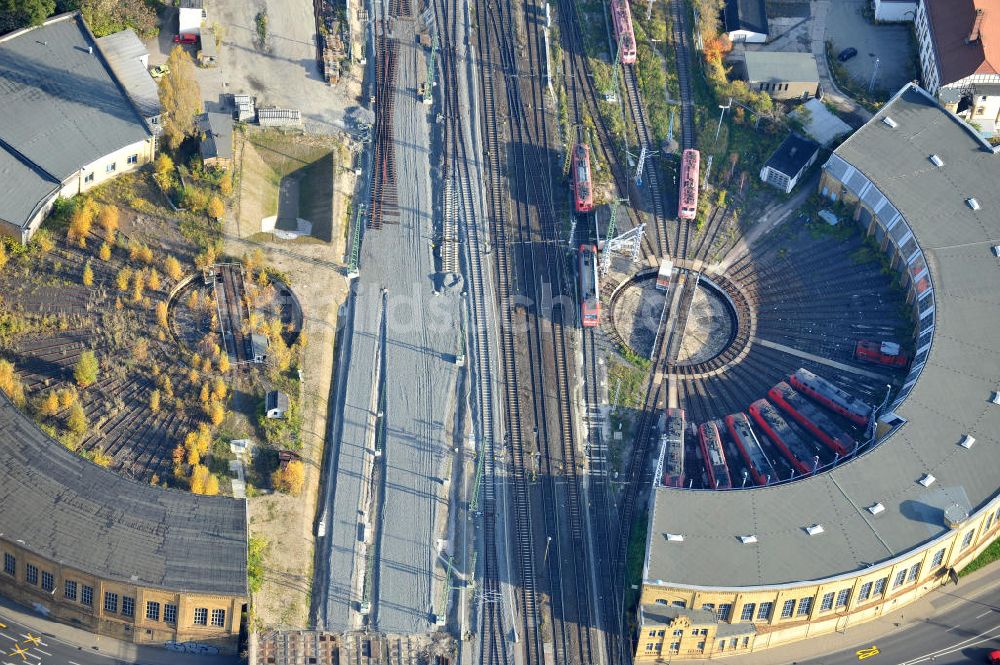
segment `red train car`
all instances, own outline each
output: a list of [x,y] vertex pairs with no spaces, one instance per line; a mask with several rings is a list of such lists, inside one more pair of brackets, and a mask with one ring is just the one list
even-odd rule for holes
[[813,469],[813,454],[805,442],[790,427],[773,406],[766,399],[760,399],[751,404],[748,409],[751,416],[800,474],[806,475],[811,473]]
[[663,459],[662,482],[663,486],[672,487],[683,487],[685,478],[684,471],[684,433],[686,422],[685,410],[681,409],[668,409],[666,411],[666,418],[664,432],[661,438],[664,454]]
[[841,457],[845,456],[855,448],[856,442],[851,436],[835,423],[823,412],[785,382],[779,382],[767,393],[770,399],[813,435]]
[[708,422],[699,426],[698,433],[700,446],[711,489],[730,489],[732,485],[729,470],[726,461],[718,428],[714,422]]
[[694,220],[697,214],[699,182],[700,176],[700,154],[698,150],[692,149],[685,149],[682,155],[680,174],[680,185],[678,209],[678,218],[685,220]]
[[600,319],[600,305],[596,262],[597,252],[596,246],[584,244],[579,246],[579,271],[581,302],[581,310],[582,326],[587,327],[595,327],[599,325]]
[[909,356],[900,350],[900,345],[892,342],[864,341],[859,341],[855,348],[854,356],[858,361],[892,367],[905,367],[909,361]]
[[590,149],[588,145],[580,143],[574,147],[572,169],[573,187],[576,211],[583,213],[594,210],[590,160]]
[[743,412],[727,415],[724,420],[728,431],[748,468],[756,484],[760,486],[766,485],[773,479],[777,479],[777,474],[762,448],[750,425],[748,418]]
[[636,45],[633,28],[630,7],[628,0],[611,0],[611,11],[615,36],[618,44],[620,61],[624,64],[628,65],[636,63]]
[[860,400],[853,397],[826,380],[801,367],[790,378],[790,383],[793,387],[822,405],[854,422],[859,425],[864,426],[868,423],[871,411],[870,407]]

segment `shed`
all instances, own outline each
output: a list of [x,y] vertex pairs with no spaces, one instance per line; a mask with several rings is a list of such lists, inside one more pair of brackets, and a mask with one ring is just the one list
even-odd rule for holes
[[251,347],[252,359],[254,363],[262,363],[266,361],[267,355],[267,350],[269,343],[267,336],[259,333],[251,333]]
[[273,390],[266,393],[265,402],[265,414],[267,418],[272,419],[284,418],[289,408],[289,395],[281,391]]
[[297,109],[290,109],[273,107],[257,108],[257,117],[259,125],[274,127],[297,126],[301,125],[301,112]]
[[732,42],[765,43],[768,37],[768,23],[765,0],[726,0],[722,18],[725,33]]
[[819,72],[813,54],[796,52],[772,52],[757,51],[743,53],[748,87],[752,90],[766,92],[775,100],[803,99],[813,97],[817,94],[819,86]]
[[200,43],[200,49],[198,52],[198,58],[199,64],[203,67],[213,67],[217,65],[218,61],[218,52],[215,33],[211,27],[206,27],[202,32]]
[[198,127],[203,134],[199,149],[205,165],[223,168],[228,168],[232,165],[233,149],[233,123],[232,116],[228,114],[208,112],[197,116]]
[[233,104],[236,110],[235,115],[236,120],[240,122],[252,121],[256,117],[255,99],[253,96],[245,94],[233,94],[232,97]]
[[820,146],[816,142],[792,132],[770,157],[760,173],[760,180],[786,193],[790,193],[803,173],[814,163],[818,155]]

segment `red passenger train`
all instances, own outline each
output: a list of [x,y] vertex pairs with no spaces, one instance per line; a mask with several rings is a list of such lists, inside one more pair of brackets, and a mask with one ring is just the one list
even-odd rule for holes
[[845,456],[855,448],[856,442],[851,436],[835,423],[823,412],[785,382],[779,382],[767,393],[770,399],[813,435],[841,457]]
[[595,327],[599,325],[600,319],[600,305],[596,262],[597,250],[595,246],[584,244],[579,247],[579,271],[581,302],[581,318],[583,327]]
[[892,367],[905,367],[909,361],[908,355],[901,351],[900,344],[892,342],[860,341],[856,344],[854,356],[858,361]]
[[741,412],[725,416],[725,422],[729,434],[734,441],[756,484],[760,486],[766,485],[772,480],[777,479],[777,473],[761,447],[746,415]]
[[683,151],[680,173],[680,185],[678,209],[678,218],[685,220],[694,220],[697,214],[700,171],[700,154],[698,150],[692,149],[687,149]]
[[718,428],[714,422],[708,422],[699,426],[698,433],[700,446],[711,489],[731,489],[732,485],[729,470],[726,461]]
[[662,476],[662,485],[668,487],[683,487],[685,478],[684,473],[684,433],[686,422],[684,409],[667,408],[664,432],[661,438],[664,454]]
[[871,409],[868,405],[820,377],[801,367],[790,378],[790,384],[795,388],[820,404],[862,426],[868,423]]
[[611,11],[615,36],[618,44],[620,61],[624,64],[628,65],[636,63],[636,45],[633,28],[630,7],[628,0],[611,0]]
[[751,416],[800,474],[807,475],[813,471],[813,453],[802,439],[788,424],[768,401],[764,399],[760,399],[751,404],[748,409]]
[[583,143],[578,143],[574,148],[572,164],[572,175],[575,204],[576,211],[583,213],[592,211],[594,207],[590,160],[590,147]]

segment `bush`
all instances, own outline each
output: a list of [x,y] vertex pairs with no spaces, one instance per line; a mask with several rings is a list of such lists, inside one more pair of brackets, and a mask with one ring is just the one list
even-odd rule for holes
[[220,221],[223,217],[225,213],[225,205],[219,197],[213,195],[208,202],[207,207],[207,213],[210,218],[216,221]]
[[74,378],[79,386],[85,388],[91,385],[97,380],[99,367],[98,362],[93,351],[88,350],[82,353],[74,369]]
[[248,543],[248,550],[247,571],[249,588],[251,593],[256,593],[260,591],[264,580],[264,559],[266,555],[268,547],[268,543],[266,539],[261,536],[250,536]]
[[22,383],[16,372],[14,365],[10,361],[4,360],[0,360],[0,388],[14,404],[20,407],[24,406],[26,400]]
[[67,419],[67,429],[72,433],[78,436],[83,435],[87,430],[88,424],[85,412],[81,404],[77,402],[73,404]]
[[119,226],[119,211],[117,207],[109,204],[102,207],[98,216],[98,222],[105,232],[107,238],[112,239]]
[[98,254],[99,259],[106,262],[110,260],[112,251],[108,242],[104,242],[99,249]]
[[81,280],[83,285],[88,287],[93,285],[94,276],[93,271],[89,262],[87,262],[84,266],[82,273]]
[[167,256],[164,262],[164,269],[168,277],[175,282],[179,280],[183,274],[182,268],[179,261],[174,256]]

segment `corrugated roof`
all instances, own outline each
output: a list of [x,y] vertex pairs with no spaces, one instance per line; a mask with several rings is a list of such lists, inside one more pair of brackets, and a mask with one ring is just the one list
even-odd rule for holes
[[727,0],[723,12],[724,26],[727,33],[739,30],[749,31],[768,35],[768,23],[765,0]]
[[[1000,74],[1000,3],[996,0],[925,0],[930,27],[941,75],[940,85],[944,86],[974,74]],[[977,10],[983,10],[978,39],[967,41],[973,30]]]
[[82,459],[48,436],[5,398],[0,396],[0,501],[0,534],[30,551],[68,567],[106,579],[175,591],[247,596],[246,557],[247,527],[245,501],[222,497],[206,497],[134,482]]
[[160,115],[162,110],[156,81],[150,75],[142,59],[148,57],[148,50],[131,28],[123,31],[97,39],[100,48],[113,72],[124,87],[129,97],[144,117],[149,118]]
[[744,59],[746,67],[747,80],[754,83],[767,82],[798,82],[811,83],[819,81],[819,75],[814,56],[810,53],[749,51],[744,53]]
[[209,112],[198,116],[199,129],[205,134],[200,146],[200,151],[203,159],[215,158],[232,159],[233,131],[233,120],[230,114]]
[[809,139],[792,132],[779,146],[767,161],[766,166],[792,177],[799,173],[819,149],[819,144]]
[[[828,472],[789,484],[725,492],[657,489],[651,520],[647,581],[696,586],[737,587],[767,586],[853,574],[869,566],[901,556],[949,532],[942,518],[944,507],[955,502],[976,512],[998,496],[1000,460],[1000,408],[988,402],[1000,383],[1000,347],[991,343],[1000,327],[1000,272],[989,248],[1000,236],[1000,160],[969,127],[943,109],[925,92],[910,84],[836,150],[831,160],[871,181],[905,218],[923,251],[932,277],[935,325],[932,348],[919,380],[895,413],[908,422],[874,449]],[[934,485],[925,488],[916,482],[927,472],[937,477]],[[822,523],[824,534],[810,537],[803,527]],[[757,536],[757,544],[743,545],[737,536],[751,532]],[[970,450],[958,445],[966,433],[978,441]],[[886,509],[876,516],[863,509],[879,501]],[[931,167],[927,157],[939,154],[944,167]],[[665,533],[683,534],[684,541],[667,541]],[[981,209],[975,212],[965,201],[976,197]],[[894,128],[881,121],[888,115],[896,122]]]
[[148,139],[150,135],[143,122],[111,75],[97,48],[90,54],[87,49],[95,46],[79,16],[71,15],[0,42],[0,138],[47,172],[63,180],[81,168],[124,146]]

